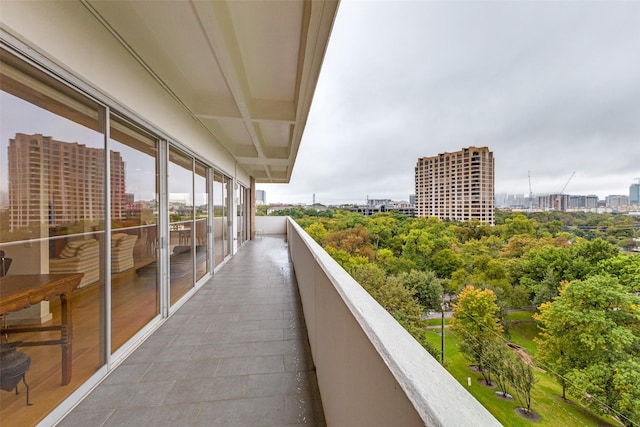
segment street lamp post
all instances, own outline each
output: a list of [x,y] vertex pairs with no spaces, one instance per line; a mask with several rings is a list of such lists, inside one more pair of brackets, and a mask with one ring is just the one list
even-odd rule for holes
[[441,358],[441,362],[444,367],[445,342],[445,319],[444,312],[445,314],[444,293],[442,297],[441,308]]

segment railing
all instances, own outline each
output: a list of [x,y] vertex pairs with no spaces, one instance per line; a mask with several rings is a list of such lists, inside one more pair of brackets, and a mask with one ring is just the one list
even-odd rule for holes
[[292,219],[286,219],[288,245],[297,280],[327,425],[346,426],[500,426],[499,422],[478,402],[412,337],[299,226]]

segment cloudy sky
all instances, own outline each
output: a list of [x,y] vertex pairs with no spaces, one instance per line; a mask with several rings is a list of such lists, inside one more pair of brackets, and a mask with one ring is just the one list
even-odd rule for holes
[[267,192],[267,202],[310,203],[315,192],[317,202],[326,204],[364,203],[367,197],[406,200],[414,190],[414,168],[418,158],[471,146],[489,146],[496,160],[496,193],[529,193],[528,171],[534,194],[559,192],[575,170],[575,175],[564,191],[570,194],[597,194],[601,199],[610,194],[628,194],[629,186],[640,173],[640,2],[537,1],[533,2],[481,1],[342,1],[340,6],[291,181],[288,185],[257,185]]

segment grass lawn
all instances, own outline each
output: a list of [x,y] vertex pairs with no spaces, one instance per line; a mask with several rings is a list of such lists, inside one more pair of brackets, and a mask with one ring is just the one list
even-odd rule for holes
[[[556,396],[561,395],[561,389],[550,375],[538,370],[535,371],[537,381],[532,392],[532,409],[542,418],[538,424],[524,419],[515,413],[514,409],[521,406],[513,390],[508,390],[514,397],[515,401],[504,401],[495,396],[496,388],[487,388],[478,381],[481,375],[468,369],[470,364],[457,349],[457,336],[448,328],[445,335],[445,367],[463,386],[505,426],[606,426],[614,426],[615,424],[609,423],[603,418],[594,415],[578,404],[566,403]],[[536,324],[532,322],[514,324],[519,327],[512,328],[511,340],[526,348],[536,345],[531,341],[537,330],[530,327]],[[427,339],[436,349],[440,349],[441,338],[436,330],[427,330]],[[471,387],[467,386],[467,377],[471,377]]]
[[517,320],[515,321],[521,320],[519,321],[526,320],[533,320],[532,315],[533,317],[533,313],[532,311],[522,310],[519,310],[515,311],[509,311],[507,314],[506,319],[509,320]]
[[517,323],[510,325],[510,336],[508,340],[525,348],[530,355],[535,355],[537,349],[537,345],[533,340],[537,335],[539,330],[538,329],[537,322],[533,321]]
[[[438,319],[427,319],[426,324],[429,326],[441,326],[442,323],[442,319],[440,318],[436,318]],[[445,325],[450,325],[451,321],[451,318],[445,318]]]

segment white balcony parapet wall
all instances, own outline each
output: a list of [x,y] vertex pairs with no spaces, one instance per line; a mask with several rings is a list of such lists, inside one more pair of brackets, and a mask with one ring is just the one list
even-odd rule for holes
[[261,231],[263,235],[285,235],[287,231],[287,217],[283,216],[256,216],[255,219],[256,229]]
[[293,220],[287,219],[287,239],[299,289],[320,392],[327,424],[338,426],[479,426],[485,427],[502,425],[461,385],[381,306],[298,225]]

